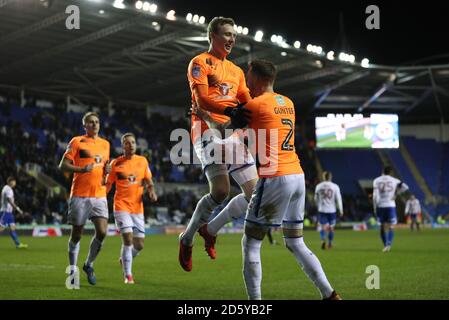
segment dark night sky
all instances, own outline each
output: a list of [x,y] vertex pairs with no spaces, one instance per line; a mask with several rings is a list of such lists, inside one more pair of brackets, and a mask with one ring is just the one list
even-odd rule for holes
[[[185,17],[187,12],[197,13],[206,17],[208,22],[213,17],[219,15],[232,17],[238,25],[247,26],[252,34],[258,29],[264,30],[264,38],[269,38],[273,34],[281,34],[290,44],[297,40],[301,41],[303,49],[309,43],[322,46],[325,51],[334,50],[337,54],[340,50],[339,42],[339,15],[343,15],[346,40],[349,48],[348,53],[354,54],[359,62],[364,57],[369,58],[371,63],[389,65],[410,65],[416,60],[432,56],[446,54],[447,58],[430,61],[434,63],[449,63],[449,2],[445,1],[408,2],[395,0],[385,1],[348,1],[295,0],[255,1],[236,0],[222,1],[186,0],[153,0],[164,13],[173,8],[179,17]],[[380,8],[380,30],[366,30],[365,21],[368,16],[365,12],[365,8],[372,3]]]

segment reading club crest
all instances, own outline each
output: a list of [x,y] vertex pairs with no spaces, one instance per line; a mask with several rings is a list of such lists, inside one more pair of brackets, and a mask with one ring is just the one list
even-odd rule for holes
[[98,164],[102,162],[102,157],[99,155],[95,155],[94,157],[95,163],[97,163]]

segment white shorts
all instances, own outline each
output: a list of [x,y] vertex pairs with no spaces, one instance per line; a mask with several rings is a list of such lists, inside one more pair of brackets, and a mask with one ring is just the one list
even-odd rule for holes
[[69,199],[68,212],[68,224],[79,226],[85,225],[87,219],[102,218],[109,219],[108,206],[106,197],[102,198],[76,197],[73,197]]
[[119,229],[121,234],[125,233],[129,233],[133,232],[133,236],[139,238],[145,238],[145,231],[144,214],[131,214],[127,212],[119,211],[120,212],[114,212],[115,223],[118,230]]
[[305,198],[306,192],[304,174],[295,174],[268,178],[259,178],[248,207],[245,220],[246,223],[269,227],[269,226],[278,227],[282,225],[282,227],[292,229],[303,229]]
[[230,174],[237,183],[241,185],[251,180],[258,178],[257,170],[254,159],[243,142],[235,135],[231,136],[224,140],[212,135],[202,135],[201,140],[199,138],[194,144],[194,150],[202,165],[202,167],[206,174],[209,180],[216,176]]

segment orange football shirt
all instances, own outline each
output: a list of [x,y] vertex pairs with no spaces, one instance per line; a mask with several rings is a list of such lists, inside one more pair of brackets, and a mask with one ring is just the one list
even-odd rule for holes
[[104,172],[104,167],[109,159],[110,153],[110,145],[108,141],[99,137],[95,138],[92,138],[86,135],[74,137],[69,143],[63,157],[72,161],[74,166],[83,167],[92,163],[94,164],[93,171],[82,173],[75,172],[73,176],[70,197],[76,196],[79,197],[93,197],[97,198],[106,197],[106,187],[102,183],[102,179]]
[[108,175],[107,184],[109,188],[114,182],[116,185],[116,190],[114,198],[114,212],[124,211],[133,214],[141,214],[144,212],[143,205],[143,195],[144,187],[143,183],[145,179],[151,179],[152,175],[146,158],[138,155],[133,155],[129,160],[125,156],[121,156],[111,162],[111,173]]
[[[233,106],[238,96],[249,93],[249,89],[247,88],[244,74],[242,69],[227,59],[221,60],[206,52],[193,58],[189,63],[187,75],[192,95],[192,101],[197,101],[193,91],[196,85],[208,85],[208,96],[216,102],[224,106]],[[202,133],[209,128],[206,123],[200,118],[192,113],[192,128],[191,130],[192,142],[196,141],[199,132]],[[211,117],[218,123],[225,123],[230,119],[227,116],[214,113],[210,113]]]
[[[252,111],[252,117],[248,127],[256,131],[257,143],[257,149],[260,166],[259,167],[259,177],[269,177],[303,173],[298,156],[295,151],[294,143],[295,113],[294,103],[288,98],[276,93],[265,93],[255,98],[247,103],[245,107]],[[261,129],[266,131],[265,139],[262,140]],[[261,153],[262,149],[266,154]]]

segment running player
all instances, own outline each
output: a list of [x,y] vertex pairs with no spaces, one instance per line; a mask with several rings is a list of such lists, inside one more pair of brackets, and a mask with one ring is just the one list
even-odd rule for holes
[[143,203],[143,199],[144,185],[147,189],[151,203],[157,201],[157,197],[152,179],[152,176],[147,159],[142,156],[136,155],[136,140],[134,134],[130,133],[126,133],[121,137],[121,141],[124,154],[111,162],[111,171],[107,177],[107,190],[108,194],[115,182],[116,188],[114,199],[114,216],[116,225],[122,236],[122,244],[121,248],[120,261],[123,271],[125,284],[134,284],[132,272],[132,264],[133,260],[144,247],[145,227]]
[[107,173],[110,150],[110,145],[108,141],[99,137],[100,123],[99,115],[94,112],[88,112],[83,116],[82,121],[86,134],[82,136],[76,136],[69,143],[58,167],[64,171],[74,173],[73,178],[69,202],[68,215],[67,219],[72,228],[68,246],[68,250],[71,273],[77,272],[77,260],[80,247],[79,242],[81,238],[87,219],[91,219],[95,227],[95,234],[91,241],[88,255],[83,267],[83,269],[87,275],[88,281],[91,285],[96,285],[96,277],[94,271],[93,264],[102,247],[103,241],[106,235],[108,218],[108,208],[106,196],[106,188],[103,184],[104,178]]

